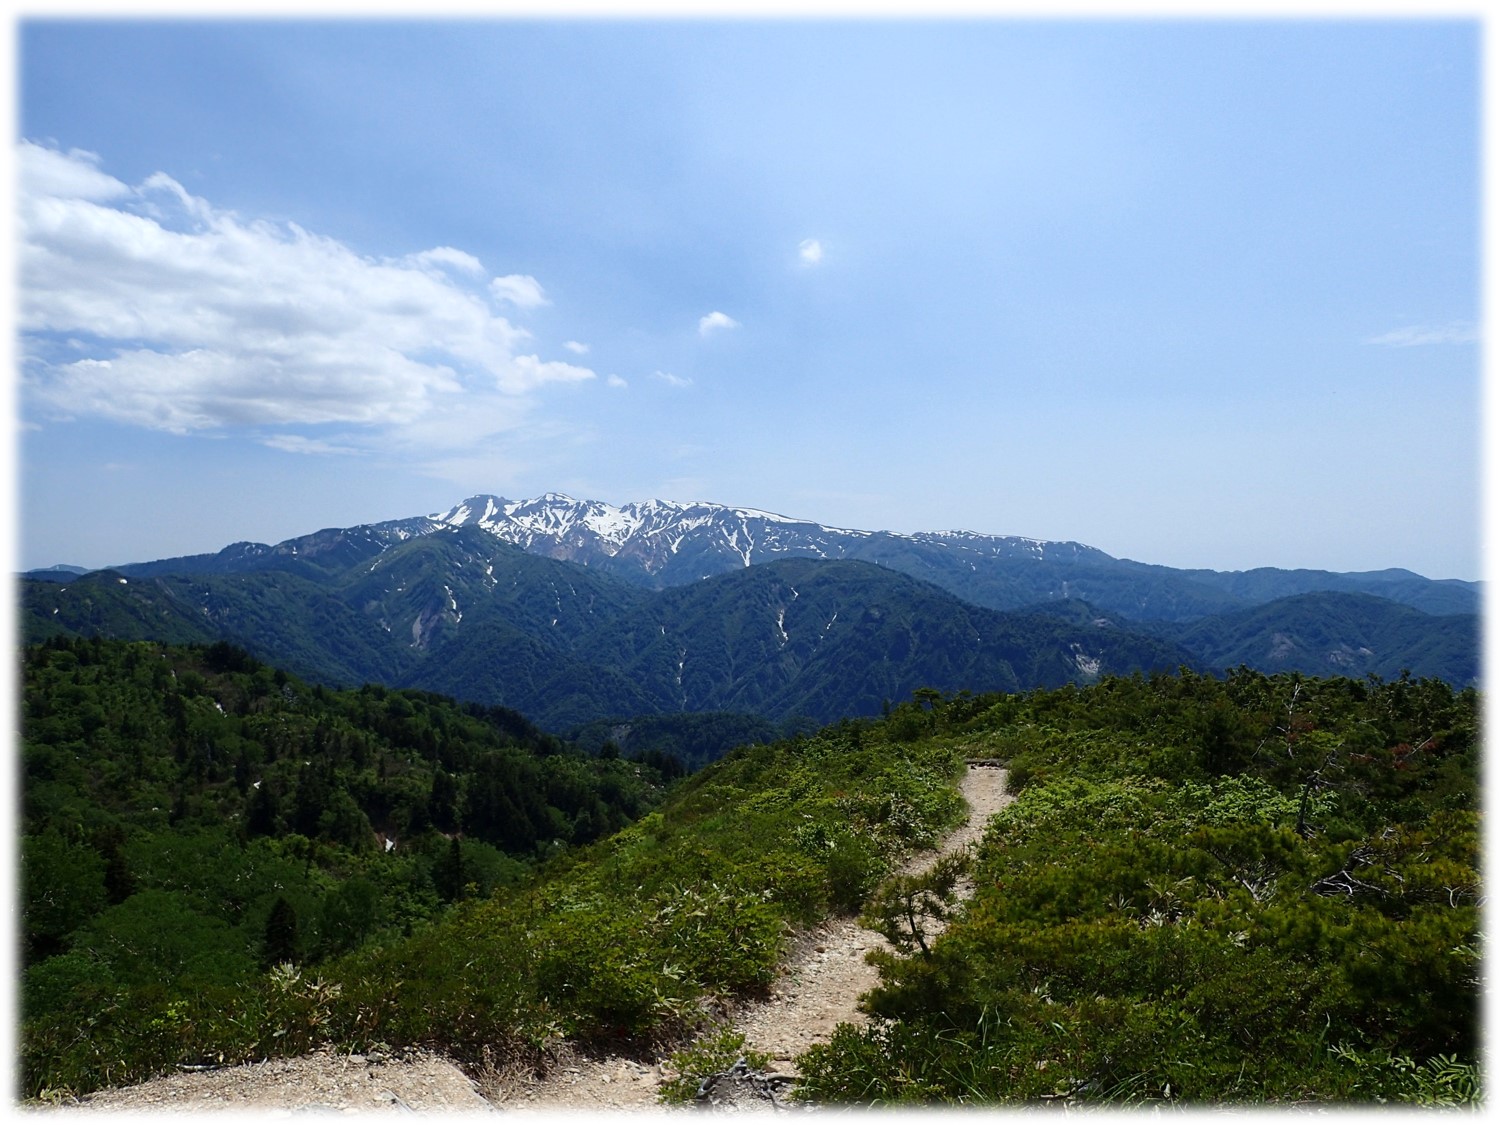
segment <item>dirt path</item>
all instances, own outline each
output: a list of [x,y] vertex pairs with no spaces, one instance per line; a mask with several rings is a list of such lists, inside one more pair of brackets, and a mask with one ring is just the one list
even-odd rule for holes
[[172,1074],[137,1085],[100,1091],[50,1112],[91,1112],[124,1113],[152,1118],[165,1114],[203,1114],[209,1112],[253,1112],[258,1116],[286,1116],[289,1112],[322,1114],[450,1111],[493,1112],[493,1106],[480,1094],[478,1086],[453,1063],[427,1051],[390,1059],[341,1054],[325,1050],[297,1058],[277,1059],[208,1071]]
[[[864,960],[868,950],[891,947],[882,936],[859,926],[854,919],[836,919],[805,937],[789,958],[768,1002],[749,1006],[736,1022],[737,1029],[746,1033],[747,1046],[771,1054],[775,1071],[793,1073],[792,1059],[814,1043],[827,1040],[839,1023],[865,1024],[867,1017],[856,1008],[860,996],[878,985],[878,971]],[[946,839],[939,850],[914,857],[901,873],[912,874],[928,868],[939,856],[963,850],[981,837],[990,816],[1011,800],[1005,793],[1005,770],[994,767],[970,766],[960,788],[971,809],[968,822]]]
[[[275,1116],[309,1112],[339,1113],[452,1111],[563,1114],[658,1113],[657,1091],[663,1068],[622,1057],[564,1059],[543,1079],[493,1077],[476,1083],[449,1061],[426,1052],[390,1059],[345,1056],[325,1051],[301,1058],[276,1060],[207,1072],[176,1074],[131,1087],[101,1091],[62,1109],[158,1114],[162,1112],[248,1111]],[[887,945],[883,938],[850,919],[839,919],[802,936],[787,957],[767,1001],[746,1006],[734,1017],[735,1028],[745,1034],[748,1046],[772,1056],[771,1072],[793,1074],[795,1055],[829,1036],[840,1022],[863,1024],[867,1017],[856,1008],[859,997],[878,983],[878,972],[864,961],[867,950]],[[1005,792],[1006,771],[997,767],[970,765],[960,789],[971,810],[967,823],[945,840],[940,850],[913,858],[904,872],[922,871],[940,855],[964,849],[981,837],[990,816],[1010,801]]]
[[[864,960],[866,951],[890,947],[883,937],[859,926],[854,919],[837,919],[802,936],[786,958],[768,1000],[743,1007],[733,1020],[735,1029],[745,1034],[747,1046],[773,1057],[767,1073],[795,1074],[794,1058],[816,1042],[825,1041],[840,1023],[864,1024],[868,1018],[856,1006],[861,995],[878,985],[878,971]],[[508,1110],[524,1109],[552,1112],[643,1112],[659,1110],[655,1092],[661,1076],[659,1065],[648,1068],[618,1057],[591,1061],[584,1060],[537,1083],[483,1091],[493,1103]],[[942,855],[960,851],[981,838],[990,816],[1012,800],[1005,792],[1006,771],[998,767],[970,765],[960,787],[971,811],[967,822],[945,840],[939,850],[914,857],[902,871],[909,874],[924,870]]]

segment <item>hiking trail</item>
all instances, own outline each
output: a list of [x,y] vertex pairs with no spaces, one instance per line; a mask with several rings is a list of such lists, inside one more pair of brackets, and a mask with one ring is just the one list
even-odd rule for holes
[[[99,1091],[59,1110],[148,1112],[229,1110],[286,1113],[440,1112],[449,1111],[568,1114],[663,1113],[656,1094],[663,1077],[663,1065],[619,1056],[564,1055],[543,1079],[524,1075],[487,1075],[476,1081],[442,1056],[423,1051],[388,1059],[322,1051],[300,1058],[271,1060],[210,1071],[173,1074],[133,1086]],[[864,1024],[868,1019],[857,1007],[860,996],[878,985],[878,971],[864,960],[868,950],[889,947],[884,938],[849,918],[838,918],[799,935],[787,953],[766,1000],[741,1005],[731,1016],[731,1025],[746,1036],[746,1046],[772,1056],[767,1073],[794,1076],[794,1057],[815,1043],[825,1041],[840,1023]],[[922,872],[943,855],[961,851],[980,839],[991,816],[1009,802],[1004,768],[976,762],[967,768],[960,790],[969,807],[968,819],[935,849],[915,856],[900,870],[904,875]]]

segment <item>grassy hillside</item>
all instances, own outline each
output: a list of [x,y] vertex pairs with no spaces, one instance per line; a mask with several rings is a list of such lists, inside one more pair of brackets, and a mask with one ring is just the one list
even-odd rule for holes
[[[1011,695],[941,697],[925,691],[879,720],[846,721],[811,734],[741,748],[682,782],[658,808],[621,830],[470,895],[409,931],[388,928],[346,948],[280,957],[274,903],[262,902],[260,959],[229,983],[191,951],[228,946],[224,924],[159,926],[174,888],[151,886],[115,932],[172,935],[187,966],[169,980],[102,975],[96,949],[48,912],[78,896],[28,898],[27,929],[62,937],[60,949],[28,970],[22,1068],[26,1091],[97,1088],[174,1067],[302,1052],[319,1044],[439,1047],[472,1064],[504,1059],[541,1065],[558,1038],[654,1050],[711,1023],[721,1001],[764,993],[790,927],[858,910],[901,933],[885,876],[904,852],[931,842],[963,815],[954,782],[967,755],[1008,760],[1019,800],[993,821],[975,867],[976,897],[930,950],[884,959],[869,1030],[844,1029],[800,1060],[810,1096],[861,1103],[1002,1102],[1006,1103],[1464,1101],[1478,1088],[1478,695],[1433,681],[1318,680],[1240,672],[1221,680],[1191,675],[1120,678]],[[27,853],[28,887],[50,886],[33,871],[72,872],[101,901],[111,893],[109,837],[71,839],[58,820]],[[92,768],[87,739],[53,754],[53,770]],[[58,800],[28,773],[27,792]]]
[[[321,1043],[437,1046],[477,1064],[488,1051],[526,1058],[556,1037],[657,1041],[696,1026],[710,998],[752,994],[768,983],[788,926],[857,908],[899,853],[928,841],[960,816],[952,750],[910,741],[927,726],[846,723],[809,737],[745,748],[681,784],[668,805],[598,843],[559,852],[553,831],[583,844],[616,814],[646,808],[651,768],[616,757],[579,761],[511,713],[463,712],[416,692],[323,692],[265,669],[229,647],[181,652],[152,645],[62,641],[28,653],[26,733],[24,1088],[28,1094],[129,1082],[174,1066],[294,1054]],[[404,822],[413,842],[389,854],[374,845],[375,807]],[[436,768],[461,742],[484,740],[467,775]],[[269,836],[259,835],[260,793],[280,794]],[[537,752],[523,754],[509,728],[518,726]],[[511,839],[541,816],[541,836]],[[434,825],[424,838],[414,825],[425,813]]]

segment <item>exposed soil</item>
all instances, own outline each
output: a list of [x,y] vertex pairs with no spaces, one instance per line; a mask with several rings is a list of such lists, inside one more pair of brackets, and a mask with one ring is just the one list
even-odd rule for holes
[[[656,1093],[664,1075],[662,1065],[621,1057],[561,1057],[545,1076],[486,1074],[475,1082],[450,1061],[424,1051],[388,1058],[322,1053],[207,1071],[174,1074],[129,1087],[100,1091],[59,1109],[157,1114],[164,1112],[253,1111],[257,1117],[323,1112],[336,1113],[465,1111],[560,1115],[662,1112]],[[827,1039],[839,1023],[863,1024],[867,1018],[856,1006],[861,995],[878,984],[878,972],[864,960],[868,950],[887,946],[884,939],[851,919],[836,919],[798,937],[766,1001],[746,1005],[731,1017],[735,1028],[745,1034],[748,1047],[772,1056],[767,1074],[795,1076],[794,1057],[813,1044]],[[971,764],[960,788],[971,810],[967,823],[944,841],[940,850],[913,858],[906,872],[921,871],[940,855],[964,849],[981,837],[990,816],[1008,803],[1003,768]]]
[[[878,985],[878,971],[864,959],[868,950],[891,948],[882,936],[859,926],[854,919],[836,919],[804,936],[788,958],[768,1002],[746,1006],[734,1023],[746,1035],[747,1046],[771,1054],[774,1070],[792,1073],[792,1059],[814,1043],[826,1040],[840,1023],[863,1025],[868,1019],[856,1006],[861,995]],[[960,788],[971,810],[967,822],[945,840],[938,851],[920,854],[908,862],[902,873],[911,874],[926,869],[941,855],[961,851],[980,839],[990,816],[1010,801],[1005,792],[1006,770],[994,767],[970,765]]]
[[278,1059],[212,1070],[170,1074],[138,1085],[101,1091],[59,1108],[79,1112],[126,1112],[154,1117],[166,1113],[203,1113],[211,1111],[254,1111],[257,1117],[310,1113],[457,1111],[492,1112],[494,1107],[479,1093],[478,1086],[452,1062],[426,1051],[385,1059],[324,1051],[296,1058]]

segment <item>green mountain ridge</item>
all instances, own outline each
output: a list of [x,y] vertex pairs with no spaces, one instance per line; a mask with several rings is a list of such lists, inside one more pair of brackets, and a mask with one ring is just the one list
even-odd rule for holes
[[792,559],[736,571],[684,587],[650,593],[587,568],[529,554],[476,528],[460,528],[409,538],[315,580],[303,552],[284,555],[296,568],[142,578],[99,572],[68,583],[23,582],[23,617],[28,638],[39,639],[62,632],[190,641],[229,639],[299,674],[335,685],[379,681],[515,708],[554,730],[610,716],[729,710],[757,714],[779,723],[800,715],[827,722],[848,714],[873,714],[921,686],[947,690],[1009,690],[1193,662],[1185,650],[1135,632],[1072,628],[1046,616],[1002,614],[963,602],[933,585],[866,563]]
[[[1263,567],[1239,572],[1177,569],[1116,558],[1084,545],[958,532],[854,532],[723,505],[652,502],[623,508],[551,494],[527,502],[477,496],[447,514],[324,530],[273,544],[235,543],[214,554],[133,564],[106,578],[54,569],[23,581],[28,638],[63,632],[185,640],[231,639],[303,676],[327,683],[410,685],[521,709],[557,731],[606,718],[734,710],[781,724],[800,715],[824,722],[844,714],[870,714],[921,685],[961,691],[1050,685],[1133,668],[1173,666],[1395,675],[1404,670],[1462,685],[1478,682],[1478,583],[1429,580],[1405,570],[1340,573]],[[786,566],[820,566],[841,579],[802,603],[766,578]],[[862,564],[918,585],[856,577]],[[879,601],[887,620],[867,619],[860,599]],[[1340,595],[1384,598],[1355,611]]]
[[1378,676],[1393,680],[1406,671],[1418,676],[1439,678],[1459,686],[1478,684],[1476,618],[1468,614],[1435,616],[1367,593],[1323,592],[1294,595],[1267,605],[1221,615],[1162,633],[1193,651],[1207,667],[1225,668],[1243,665],[1267,672],[1295,671],[1315,675]]

